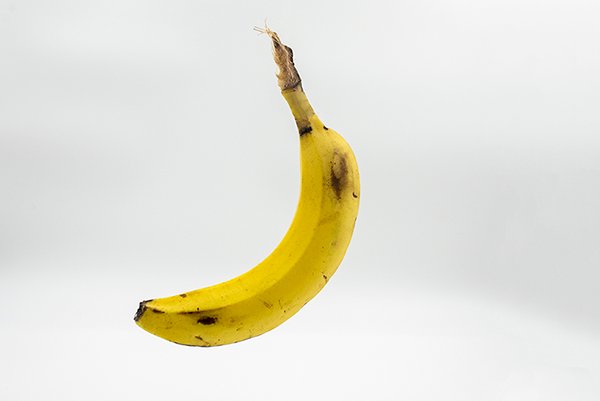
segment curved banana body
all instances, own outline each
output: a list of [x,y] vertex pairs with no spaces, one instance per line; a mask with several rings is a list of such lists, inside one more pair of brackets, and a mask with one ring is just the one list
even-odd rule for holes
[[[324,126],[311,107],[301,86],[299,77],[293,65],[291,50],[282,44],[274,32],[267,30],[272,39],[275,59],[280,69],[278,76],[283,95],[289,104],[300,131],[301,189],[297,210],[290,228],[277,248],[263,261],[245,274],[223,283],[170,297],[141,302],[135,318],[138,325],[153,334],[176,343],[195,346],[214,346],[238,342],[264,333],[278,326],[296,313],[325,286],[343,259],[354,229],[359,203],[359,173],[354,155],[350,147],[338,133]],[[287,67],[294,70],[285,72]]]

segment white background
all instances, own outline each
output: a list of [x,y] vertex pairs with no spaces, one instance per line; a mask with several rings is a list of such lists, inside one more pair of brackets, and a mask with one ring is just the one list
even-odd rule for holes
[[[577,401],[600,400],[600,2],[591,0],[379,1],[162,1],[0,1],[0,400],[338,400]],[[361,211],[348,256],[326,289],[296,316],[276,330],[247,342],[211,349],[181,347],[152,336],[138,328],[132,319],[139,300],[169,295],[219,282],[248,270],[276,246],[292,218],[298,194],[298,138],[292,117],[277,88],[268,39],[251,30],[265,19],[294,50],[305,89],[322,120],[345,136],[357,153],[362,179]]]

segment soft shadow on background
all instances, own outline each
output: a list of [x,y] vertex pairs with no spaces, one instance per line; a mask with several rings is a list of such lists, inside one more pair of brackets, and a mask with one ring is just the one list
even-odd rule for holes
[[[8,400],[162,400],[166,398],[228,400],[380,399],[385,400],[597,400],[600,396],[600,67],[600,4],[596,1],[557,1],[297,2],[283,1],[227,2],[181,1],[170,2],[0,1],[0,301],[4,307],[0,328],[0,398]],[[293,120],[277,88],[268,40],[251,30],[266,19],[294,51],[305,90],[323,121],[343,134],[355,149],[361,169],[362,191],[360,218],[346,259],[326,289],[293,319],[274,331],[250,341],[213,349],[187,348],[168,343],[138,329],[131,320],[139,301],[217,283],[249,269],[275,247],[291,220],[298,195],[298,142]]]

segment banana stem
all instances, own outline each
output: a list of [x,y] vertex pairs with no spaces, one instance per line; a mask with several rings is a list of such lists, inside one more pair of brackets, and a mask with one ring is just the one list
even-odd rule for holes
[[282,94],[286,100],[291,110],[296,122],[300,135],[310,132],[312,129],[310,122],[311,117],[315,116],[315,113],[306,96],[300,84],[296,88],[292,89],[282,90]]
[[294,64],[293,57],[293,52],[291,48],[282,43],[277,33],[265,26],[265,28],[254,28],[259,32],[267,34],[271,38],[272,42],[273,57],[278,68],[277,76],[278,80],[278,84],[284,97],[289,105],[296,122],[300,135],[310,132],[312,129],[310,122],[311,117],[316,115],[303,90],[300,76]]

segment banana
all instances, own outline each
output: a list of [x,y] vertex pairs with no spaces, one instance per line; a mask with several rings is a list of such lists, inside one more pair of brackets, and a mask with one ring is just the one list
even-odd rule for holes
[[272,42],[273,55],[278,68],[277,79],[283,96],[290,107],[299,131],[301,163],[301,190],[296,212],[290,227],[281,242],[271,254],[254,268],[239,276],[223,283],[165,298],[142,301],[135,316],[136,325],[155,335],[178,344],[209,347],[239,342],[262,334],[278,326],[295,314],[323,288],[335,272],[343,259],[352,236],[358,212],[360,192],[358,167],[352,149],[338,133],[324,125],[312,108],[303,90],[300,77],[294,65],[292,50],[283,44],[276,33],[266,28],[259,31],[268,34]]

